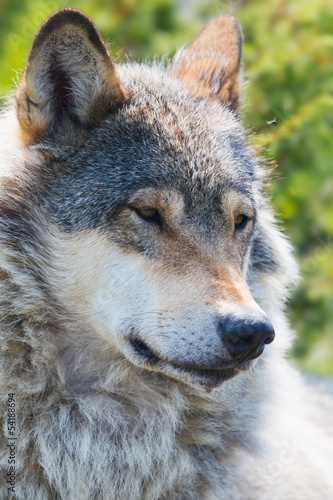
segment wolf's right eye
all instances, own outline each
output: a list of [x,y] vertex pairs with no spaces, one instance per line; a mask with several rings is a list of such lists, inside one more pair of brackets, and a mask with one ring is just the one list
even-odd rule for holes
[[158,224],[160,227],[161,223],[161,219],[158,210],[152,207],[147,206],[145,207],[139,207],[141,208],[134,207],[135,212],[139,215],[139,217],[148,222],[152,222]]
[[140,216],[146,219],[147,219],[151,220],[156,218],[158,216],[158,212],[157,209],[149,207],[145,207],[141,208],[138,208],[136,209]]

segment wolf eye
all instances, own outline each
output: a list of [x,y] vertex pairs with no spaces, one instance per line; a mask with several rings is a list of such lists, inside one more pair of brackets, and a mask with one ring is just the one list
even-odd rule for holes
[[135,210],[140,217],[145,220],[150,222],[154,222],[158,223],[160,222],[160,218],[158,210],[154,208],[150,207],[143,207],[141,208],[135,208]]
[[235,230],[241,230],[245,228],[249,219],[246,215],[242,214],[238,214],[235,218],[234,222],[235,228]]
[[143,218],[150,219],[154,219],[157,215],[158,213],[156,209],[149,207],[142,207],[144,208],[137,209],[137,211]]

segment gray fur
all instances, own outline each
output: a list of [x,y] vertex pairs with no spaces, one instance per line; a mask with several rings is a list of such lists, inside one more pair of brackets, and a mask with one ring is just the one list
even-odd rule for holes
[[[14,106],[10,104],[0,120],[1,145],[0,227],[1,351],[0,380],[2,429],[0,498],[9,498],[7,479],[8,463],[6,411],[7,393],[15,393],[17,420],[17,471],[15,494],[17,499],[138,500],[326,500],[333,498],[332,461],[333,455],[332,400],[306,384],[284,358],[293,337],[283,310],[291,286],[297,278],[297,269],[288,243],[276,226],[261,187],[265,173],[252,156],[236,113],[215,99],[199,99],[188,92],[162,64],[142,65],[133,63],[117,66],[117,73],[127,98],[125,103],[110,112],[107,119],[82,132],[83,140],[61,140],[61,134],[47,136],[24,147],[12,132],[17,125]],[[123,316],[121,332],[103,331],[101,311],[112,309],[115,290],[101,290],[101,308],[92,309],[89,301],[83,301],[84,290],[74,299],[68,290],[74,290],[84,262],[95,273],[110,253],[117,256],[114,269],[133,254],[153,268],[160,260],[157,232],[143,223],[137,232],[124,216],[123,209],[142,187],[177,192],[183,202],[182,219],[184,234],[193,236],[185,248],[203,249],[208,261],[228,259],[223,252],[227,227],[226,201],[231,191],[243,194],[255,210],[254,230],[239,243],[243,272],[253,297],[275,326],[276,340],[245,370],[208,392],[194,379],[168,372],[167,363],[156,370],[124,352],[121,343],[135,326],[155,346],[178,362],[187,358],[196,363],[225,359],[225,353],[214,350],[216,309],[212,305],[215,294],[204,296],[205,286],[189,266],[188,258],[165,261],[177,284],[162,296],[180,293],[173,299],[184,308],[149,312],[149,293],[144,276],[128,294],[128,308],[133,300],[148,301],[145,317]],[[92,243],[88,260],[78,243],[82,236]],[[203,282],[208,272],[202,263]],[[186,296],[190,287],[194,303]],[[222,66],[215,76],[224,75]],[[193,266],[201,266],[200,258]]]

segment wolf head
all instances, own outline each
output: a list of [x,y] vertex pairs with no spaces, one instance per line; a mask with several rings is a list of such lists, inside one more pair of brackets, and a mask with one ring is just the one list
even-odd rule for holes
[[[45,236],[38,248],[47,246],[46,266],[43,271],[45,289],[62,310],[77,322],[77,336],[88,334],[92,344],[98,342],[140,370],[158,372],[187,383],[211,388],[249,368],[272,341],[280,320],[275,311],[281,312],[289,270],[278,252],[285,252],[286,244],[274,228],[261,191],[261,175],[244,140],[238,109],[242,34],[238,21],[231,15],[220,15],[214,18],[187,49],[179,52],[168,67],[156,64],[150,67],[133,63],[115,66],[92,22],[80,12],[64,8],[52,16],[42,25],[34,40],[16,98],[19,137],[29,155],[21,188],[40,219]],[[30,223],[31,233],[37,233],[35,220]]]

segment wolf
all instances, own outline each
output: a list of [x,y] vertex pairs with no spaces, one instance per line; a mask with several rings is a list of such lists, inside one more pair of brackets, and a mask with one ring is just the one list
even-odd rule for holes
[[189,47],[178,51],[171,62],[115,64],[90,18],[70,7],[56,12],[42,24],[34,39],[16,95],[1,114],[0,246],[1,390],[1,498],[48,500],[329,500],[333,499],[333,402],[319,387],[308,387],[286,358],[293,336],[284,311],[290,288],[297,279],[297,270],[288,241],[277,227],[265,192],[266,170],[253,155],[240,120],[239,104],[243,31],[235,17],[224,13],[213,18]]

